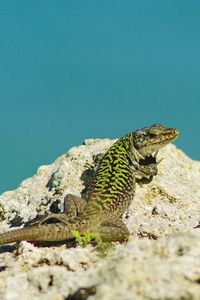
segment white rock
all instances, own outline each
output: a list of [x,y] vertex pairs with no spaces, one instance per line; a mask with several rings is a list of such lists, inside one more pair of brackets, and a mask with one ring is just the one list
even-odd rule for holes
[[[115,248],[111,250],[106,258],[100,258],[90,245],[83,249],[79,247],[67,249],[65,245],[57,247],[37,247],[27,242],[22,242],[16,252],[8,252],[9,246],[0,247],[0,299],[4,300],[29,299],[67,299],[68,295],[76,293],[80,288],[89,288],[96,285],[96,293],[90,296],[90,300],[147,299],[200,299],[200,230],[198,226],[200,219],[200,162],[193,161],[173,145],[169,145],[160,151],[159,158],[164,158],[159,167],[158,175],[154,177],[152,182],[141,187],[137,185],[135,196],[128,210],[123,216],[131,234],[129,241],[125,244],[121,245],[116,244]],[[0,196],[0,216],[2,220],[0,228],[1,232],[7,231],[10,223],[21,225],[35,217],[38,213],[43,214],[48,211],[54,202],[59,202],[62,207],[64,196],[68,193],[80,195],[85,186],[82,174],[86,169],[86,164],[93,164],[93,156],[106,151],[115,142],[111,140],[89,139],[81,146],[72,148],[68,153],[61,156],[53,164],[46,166],[41,166],[34,177],[24,180],[17,190],[4,193]]]

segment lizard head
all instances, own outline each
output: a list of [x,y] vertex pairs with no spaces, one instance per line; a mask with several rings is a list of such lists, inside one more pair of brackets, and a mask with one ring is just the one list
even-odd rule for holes
[[160,124],[154,124],[154,125],[140,129],[139,129],[132,133],[133,140],[133,144],[136,149],[141,155],[145,157],[145,156],[150,155],[169,143],[176,139],[179,134],[179,133],[178,129],[170,128],[168,128]]

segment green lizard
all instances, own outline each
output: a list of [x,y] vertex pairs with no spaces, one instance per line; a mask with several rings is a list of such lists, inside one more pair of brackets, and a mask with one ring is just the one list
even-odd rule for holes
[[[156,157],[159,149],[171,142],[178,136],[179,132],[177,129],[167,128],[161,124],[156,124],[149,127],[143,128],[127,134],[119,139],[110,147],[101,160],[94,176],[87,191],[86,201],[78,197],[69,194],[65,197],[63,214],[51,214],[44,217],[36,224],[23,228],[10,231],[6,233],[0,234],[0,244],[5,244],[24,240],[33,241],[66,241],[74,238],[73,232],[75,231],[83,235],[93,232],[98,234],[103,241],[124,241],[129,235],[128,229],[122,220],[122,215],[129,206],[134,196],[136,181],[140,184],[144,182],[150,182],[157,173],[157,164]],[[48,219],[55,219],[58,223],[48,223]]]

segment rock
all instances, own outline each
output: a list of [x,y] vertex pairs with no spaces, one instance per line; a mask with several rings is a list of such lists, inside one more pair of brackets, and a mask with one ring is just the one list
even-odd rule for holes
[[[158,159],[164,158],[159,165],[159,171],[151,183],[141,186],[137,185],[136,194],[128,210],[123,216],[131,234],[128,243],[120,245],[116,243],[105,258],[100,258],[98,251],[92,251],[93,247],[89,245],[85,248],[69,248],[65,245],[49,247],[38,247],[24,241],[14,250],[9,246],[0,247],[0,299],[37,299],[85,299],[98,300],[116,299],[200,299],[200,178],[200,162],[193,161],[173,145],[168,145],[160,151]],[[58,158],[53,164],[39,168],[36,175],[22,182],[17,190],[4,193],[0,196],[0,233],[8,230],[10,225],[15,226],[20,226],[47,211],[62,211],[63,200],[65,195],[69,193],[80,195],[92,173],[88,166],[94,164],[93,156],[104,152],[115,142],[109,139],[99,140],[90,140],[85,141],[83,145],[71,149],[65,154]]]

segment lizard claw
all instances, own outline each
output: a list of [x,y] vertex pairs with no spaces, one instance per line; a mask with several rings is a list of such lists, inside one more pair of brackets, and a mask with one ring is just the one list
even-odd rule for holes
[[154,158],[158,158],[157,157],[159,151],[156,151],[153,156]]
[[162,162],[164,158],[162,158],[157,161],[157,165],[161,163],[159,162]]

